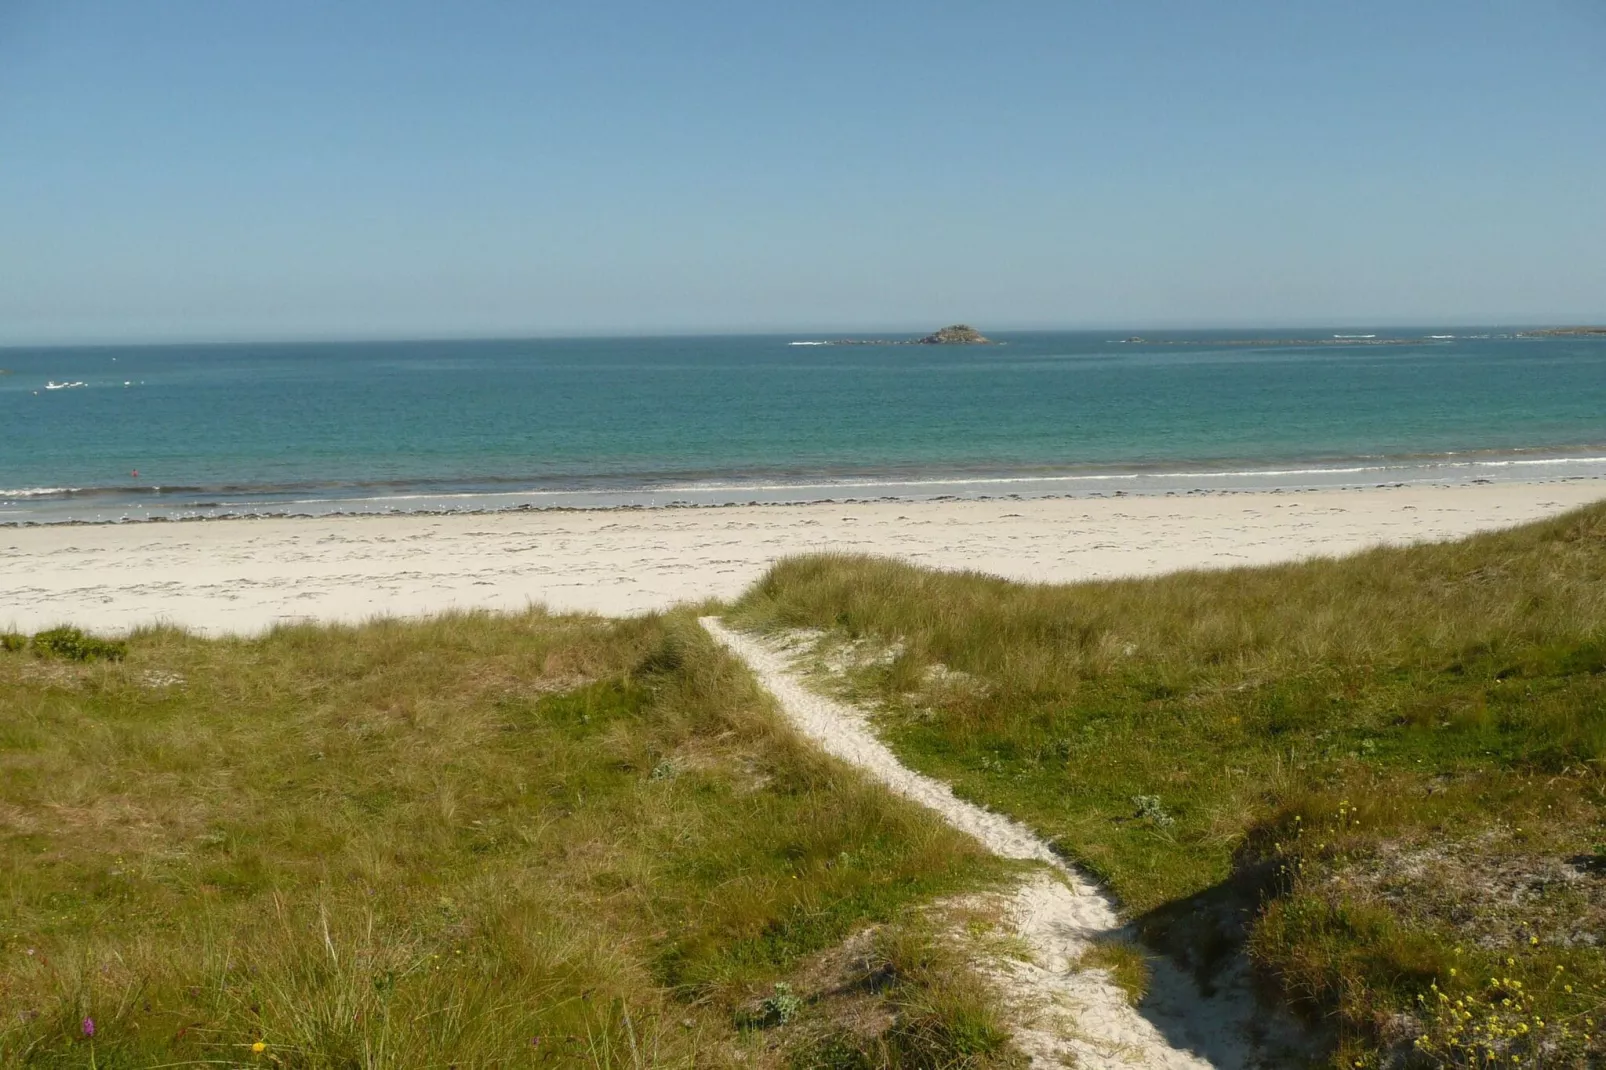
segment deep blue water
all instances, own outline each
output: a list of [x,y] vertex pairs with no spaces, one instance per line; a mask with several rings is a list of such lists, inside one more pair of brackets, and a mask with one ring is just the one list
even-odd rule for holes
[[[1497,330],[1376,330],[1380,338],[1415,337],[1411,345],[1229,345],[1243,338],[1332,338],[1333,330],[1146,334],[1181,344],[1121,342],[1111,333],[1004,334],[995,347],[833,347],[788,345],[792,336],[0,349],[0,522],[193,514],[803,499],[846,496],[1100,492],[1606,474],[1606,338],[1520,338]],[[87,386],[47,391],[46,382],[86,382]]]

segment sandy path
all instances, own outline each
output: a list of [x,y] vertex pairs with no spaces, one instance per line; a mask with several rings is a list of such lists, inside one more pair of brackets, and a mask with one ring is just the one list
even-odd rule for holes
[[1031,1056],[1034,1066],[1060,1068],[1070,1056],[1080,1068],[1235,1068],[1261,1065],[1269,1056],[1251,1046],[1249,1026],[1258,1016],[1253,997],[1241,979],[1219,986],[1212,997],[1204,997],[1193,982],[1165,960],[1152,961],[1153,982],[1140,1014],[1101,970],[1077,970],[1076,962],[1092,940],[1121,926],[1112,904],[1023,824],[958,798],[948,785],[908,769],[871,731],[861,711],[811,690],[793,670],[787,653],[727,628],[714,616],[700,619],[710,633],[749,665],[795,726],[827,752],[868,772],[896,793],[929,808],[1000,856],[1045,862],[1053,871],[1026,882],[1012,897],[1006,914],[1033,952],[1031,962],[999,964],[995,974],[1016,1003],[1046,1012],[1016,1034],[1016,1042]]
[[1279,561],[1314,554],[1341,554],[1379,543],[1443,539],[1541,517],[1606,496],[1606,480],[1553,483],[1138,498],[909,502],[472,515],[310,518],[0,529],[0,626],[31,630],[67,621],[108,631],[164,620],[210,633],[255,632],[287,620],[359,620],[375,615],[415,615],[455,608],[520,609],[534,601],[559,609],[621,614],[664,608],[681,601],[734,597],[779,557],[818,549],[891,555],[932,567],[974,569],[1025,580],[1061,581]]

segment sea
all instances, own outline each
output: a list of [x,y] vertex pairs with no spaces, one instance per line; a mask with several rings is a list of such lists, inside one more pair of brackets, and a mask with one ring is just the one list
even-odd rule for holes
[[822,345],[831,335],[675,337],[0,348],[0,524],[174,520],[208,517],[670,506],[856,500],[1100,496],[1606,477],[1606,336],[1525,336],[1513,328],[1220,331],[999,333],[991,346]]

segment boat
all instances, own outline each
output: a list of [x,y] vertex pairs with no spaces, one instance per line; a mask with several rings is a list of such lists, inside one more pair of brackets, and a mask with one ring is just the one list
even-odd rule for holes
[[46,385],[45,390],[58,390],[87,387],[87,383],[83,381],[73,381],[61,382],[49,381]]

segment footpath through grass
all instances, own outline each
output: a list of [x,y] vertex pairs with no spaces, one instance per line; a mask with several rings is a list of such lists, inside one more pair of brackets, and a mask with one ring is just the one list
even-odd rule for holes
[[935,573],[880,560],[818,556],[783,562],[741,600],[732,622],[770,629],[818,629],[821,671],[857,698],[879,705],[887,738],[912,766],[955,783],[961,794],[1025,819],[1110,886],[1152,940],[1187,959],[1203,978],[1243,946],[1273,990],[1336,1029],[1340,1065],[1590,1065],[1606,1057],[1606,953],[1606,505],[1547,522],[1450,544],[1378,550],[1341,560],[1069,586],[1027,586],[976,575]]
[[308,1068],[731,1065],[1003,1065],[1011,1053],[984,989],[923,929],[918,909],[942,893],[977,887],[999,871],[972,843],[795,740],[741,667],[717,650],[688,614],[616,622],[530,613],[337,628],[289,627],[260,639],[207,641],[172,631],[137,632],[113,657],[62,655],[49,644],[8,642],[0,666],[0,1066],[267,1066]]

